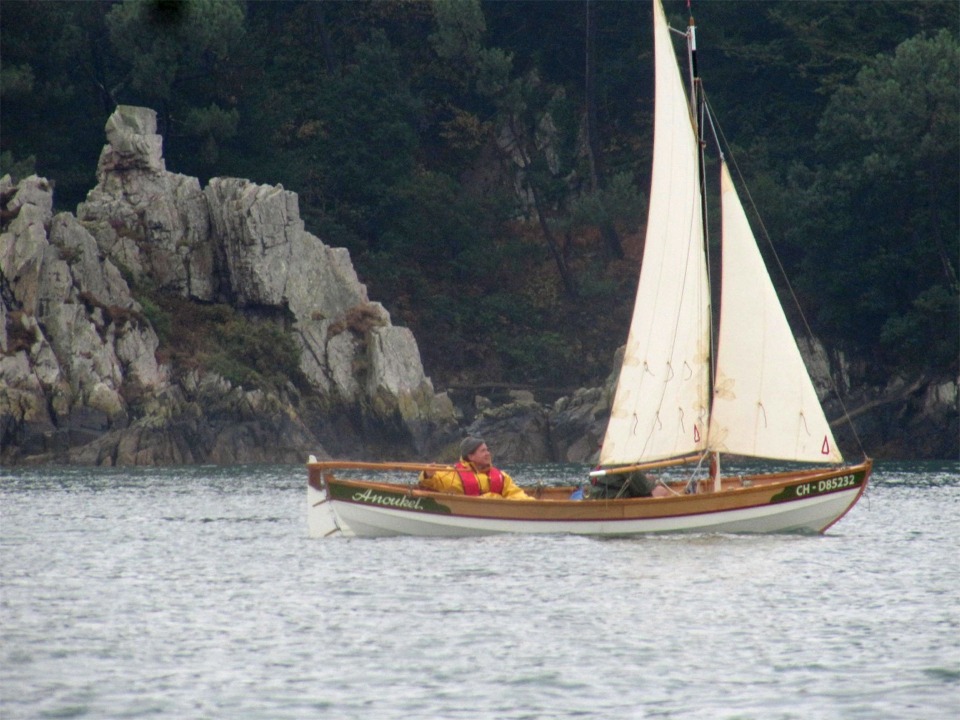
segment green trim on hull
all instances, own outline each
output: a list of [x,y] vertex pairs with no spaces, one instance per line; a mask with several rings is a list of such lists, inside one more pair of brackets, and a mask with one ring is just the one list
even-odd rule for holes
[[357,504],[436,514],[453,514],[449,507],[438,502],[433,497],[421,496],[413,497],[407,492],[394,492],[381,489],[367,488],[361,491],[332,482],[328,486],[331,499],[343,501]]
[[779,503],[847,490],[862,486],[866,475],[866,471],[860,471],[799,483],[785,488],[771,498],[770,503]]

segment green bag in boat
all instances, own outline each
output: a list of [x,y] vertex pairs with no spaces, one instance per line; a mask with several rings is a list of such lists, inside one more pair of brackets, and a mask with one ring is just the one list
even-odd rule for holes
[[625,474],[614,474],[591,478],[591,483],[585,494],[588,499],[602,499],[650,497],[657,481],[639,472]]

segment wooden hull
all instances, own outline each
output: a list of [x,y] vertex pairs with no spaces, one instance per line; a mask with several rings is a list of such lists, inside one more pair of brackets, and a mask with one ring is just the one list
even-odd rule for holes
[[573,487],[541,489],[536,501],[513,501],[437,493],[396,484],[336,479],[332,474],[338,463],[309,463],[308,524],[312,538],[339,534],[347,537],[418,536],[475,536],[507,533],[612,536],[688,532],[752,533],[825,532],[857,502],[867,485],[873,462],[868,460],[861,464],[831,469],[724,479],[721,490],[660,498],[569,500]]

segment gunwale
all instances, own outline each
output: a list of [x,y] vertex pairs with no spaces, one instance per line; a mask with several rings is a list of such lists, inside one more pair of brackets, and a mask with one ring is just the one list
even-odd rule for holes
[[[309,464],[309,485],[324,499],[316,504],[329,503],[332,512],[354,517],[363,512],[397,518],[435,515],[437,522],[520,523],[531,525],[566,524],[570,526],[557,532],[576,531],[577,526],[600,523],[618,524],[641,521],[674,521],[685,526],[692,519],[744,512],[776,514],[789,506],[815,507],[819,504],[843,505],[838,514],[831,512],[817,532],[824,532],[842,517],[860,498],[868,484],[872,460],[855,465],[724,478],[722,490],[682,495],[682,483],[673,485],[680,494],[659,498],[600,499],[586,501],[567,499],[575,487],[525,488],[532,494],[541,493],[534,501],[515,501],[441,493],[418,488],[411,484],[335,478],[333,469],[357,469],[356,464],[396,470],[398,464],[324,462]],[[522,526],[500,531],[523,532]],[[424,467],[409,464],[403,470]]]

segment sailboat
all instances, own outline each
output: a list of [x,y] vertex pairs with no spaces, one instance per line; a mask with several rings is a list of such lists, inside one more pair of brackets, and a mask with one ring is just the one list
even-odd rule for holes
[[[433,492],[419,487],[414,473],[451,468],[446,465],[336,461],[308,461],[308,521],[310,536],[479,535],[502,533],[565,533],[605,536],[674,532],[718,532],[741,533],[802,532],[823,533],[847,513],[865,492],[873,465],[869,457],[851,465],[844,462],[764,262],[724,158],[720,158],[722,265],[718,332],[714,335],[706,250],[702,125],[707,116],[696,65],[696,28],[692,21],[685,31],[690,72],[689,93],[681,74],[661,0],[653,0],[655,83],[653,170],[644,251],[631,325],[598,466],[583,487],[540,487],[528,489],[535,503]],[[632,497],[623,492],[632,473],[656,471],[692,465],[693,471],[662,484],[660,496]],[[787,463],[789,470],[748,475],[723,473],[730,456]],[[410,482],[368,480],[366,475],[379,472],[411,474]],[[596,486],[619,487],[622,491],[589,496]]]

